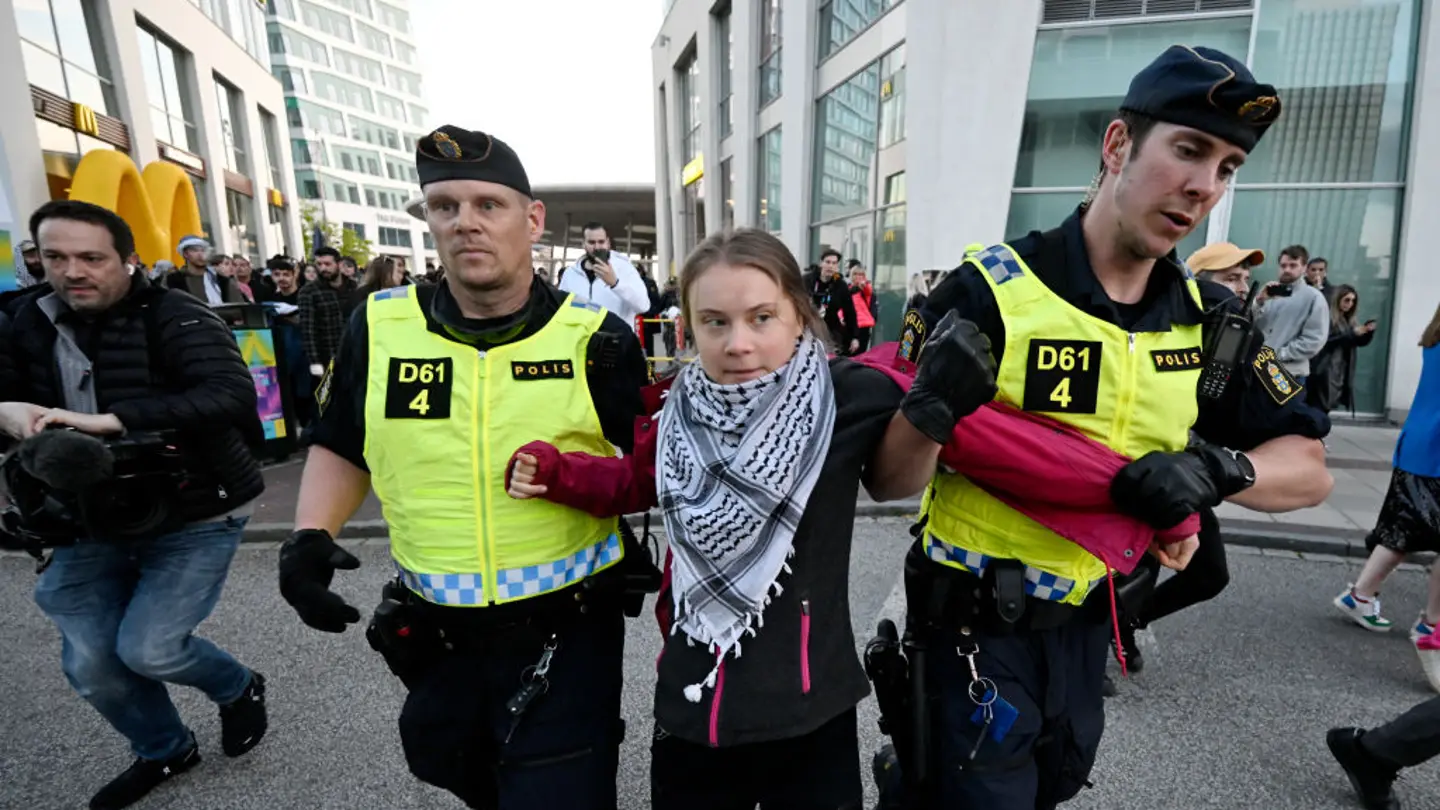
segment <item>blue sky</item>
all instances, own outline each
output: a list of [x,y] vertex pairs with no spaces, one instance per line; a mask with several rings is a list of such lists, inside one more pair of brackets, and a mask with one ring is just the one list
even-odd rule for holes
[[432,127],[447,123],[491,133],[516,148],[534,184],[654,182],[654,157],[650,46],[661,26],[662,0],[413,0],[411,5],[424,79],[423,89]]

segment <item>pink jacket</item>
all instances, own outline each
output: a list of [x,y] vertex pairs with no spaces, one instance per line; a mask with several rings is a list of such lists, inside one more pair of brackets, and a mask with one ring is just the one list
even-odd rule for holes
[[[960,421],[940,456],[941,463],[961,474],[1010,507],[1078,545],[1124,575],[1132,571],[1154,539],[1166,546],[1198,533],[1199,515],[1192,515],[1176,527],[1158,532],[1144,522],[1119,512],[1109,496],[1109,485],[1115,474],[1132,460],[1060,422],[993,402]],[[895,368],[896,343],[880,345],[853,360],[883,372],[906,392],[913,382],[913,372]]]

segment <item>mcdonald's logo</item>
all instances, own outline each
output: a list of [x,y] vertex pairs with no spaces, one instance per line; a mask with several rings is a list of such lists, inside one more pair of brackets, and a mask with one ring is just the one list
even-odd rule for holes
[[888,99],[893,93],[893,81],[888,79],[882,83],[881,92],[881,99]]
[[74,130],[95,137],[99,136],[98,117],[94,110],[86,105],[78,102],[73,102]]
[[271,188],[273,189],[269,189],[269,205],[282,209],[285,205],[285,199],[283,194],[280,190]]
[[890,243],[896,241],[896,232],[892,229],[887,229],[883,235],[883,242]]
[[89,202],[115,212],[132,228],[136,242],[136,249],[144,263],[151,266],[165,258],[183,267],[183,260],[176,251],[178,240],[188,234],[202,235],[200,212],[193,184],[183,169],[171,163],[158,161],[147,166],[142,174],[129,156],[116,150],[98,149],[85,154],[74,171],[71,181],[70,199]]

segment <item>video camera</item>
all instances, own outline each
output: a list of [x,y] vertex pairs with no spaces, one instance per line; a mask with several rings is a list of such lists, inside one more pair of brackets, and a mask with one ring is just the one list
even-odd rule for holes
[[24,440],[0,461],[0,469],[10,504],[0,511],[0,546],[31,552],[74,544],[82,541],[125,542],[150,540],[179,529],[185,523],[177,501],[187,479],[184,459],[174,431],[138,432],[105,440],[69,429],[50,429]]

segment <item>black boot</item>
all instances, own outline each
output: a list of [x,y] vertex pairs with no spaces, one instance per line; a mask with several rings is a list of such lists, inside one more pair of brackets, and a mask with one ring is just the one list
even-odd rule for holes
[[1328,747],[1345,772],[1363,806],[1368,810],[1400,810],[1401,805],[1391,789],[1399,770],[1380,761],[1365,750],[1360,743],[1364,730],[1356,728],[1337,728],[1329,731],[1326,739]]
[[265,699],[265,678],[257,672],[252,672],[250,682],[237,700],[219,708],[222,728],[222,749],[228,757],[238,757],[249,751],[261,741],[268,727]]
[[896,810],[904,806],[904,788],[900,764],[893,744],[888,742],[875,753],[872,762],[872,775],[878,791],[878,803],[875,810]]
[[189,748],[166,761],[138,759],[126,770],[96,793],[89,803],[90,810],[119,810],[138,801],[160,784],[192,768],[202,760],[198,748],[192,738]]

